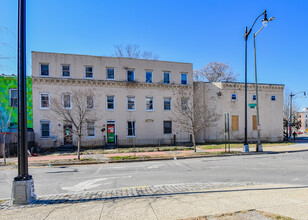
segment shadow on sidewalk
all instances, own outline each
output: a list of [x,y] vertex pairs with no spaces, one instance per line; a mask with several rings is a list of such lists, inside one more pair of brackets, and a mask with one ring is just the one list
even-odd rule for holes
[[[215,190],[214,188],[210,189],[211,188],[197,191],[177,192],[162,192],[162,190],[154,191],[151,193],[145,194],[149,191],[144,189],[136,189],[136,195],[114,195],[109,192],[105,193],[101,192],[90,192],[79,194],[74,194],[53,196],[49,196],[49,200],[47,196],[41,198],[37,200],[31,205],[22,206],[23,208],[28,207],[35,207],[44,205],[67,204],[82,203],[96,201],[113,200],[129,198],[158,197],[172,196],[181,195],[196,195],[200,194],[221,193],[235,192],[256,191],[281,190],[300,189],[308,189],[308,186],[291,186],[289,187],[254,188],[244,189],[224,189],[226,190],[221,189]],[[15,206],[11,208],[16,208]]]

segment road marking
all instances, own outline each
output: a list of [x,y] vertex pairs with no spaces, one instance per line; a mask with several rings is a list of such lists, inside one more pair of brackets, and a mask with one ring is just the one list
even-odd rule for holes
[[[84,191],[86,190],[95,188],[99,186],[104,185],[110,184],[113,183],[109,181],[112,179],[116,179],[116,177],[110,177],[108,178],[101,178],[84,181],[77,184],[73,186],[69,187],[61,187],[62,190],[65,190],[75,192]],[[120,178],[131,178],[131,176],[123,176],[121,177],[117,177]],[[103,182],[106,180],[108,180],[108,182]],[[102,183],[97,183],[100,182]]]
[[102,181],[107,180],[107,178],[97,178],[99,179],[95,179],[82,182],[75,185],[71,187],[61,187],[63,191],[64,190],[78,192],[78,191],[82,191],[98,187],[99,186],[103,184],[99,183],[96,183]]
[[164,164],[158,164],[154,165],[147,167],[149,169],[156,169],[160,167],[165,166]]

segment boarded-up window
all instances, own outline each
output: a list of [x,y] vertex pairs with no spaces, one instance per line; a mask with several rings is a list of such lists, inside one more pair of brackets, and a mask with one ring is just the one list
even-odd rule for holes
[[232,131],[238,131],[239,129],[239,116],[237,115],[232,115]]
[[257,119],[256,115],[254,115],[252,116],[253,126],[253,130],[257,130]]

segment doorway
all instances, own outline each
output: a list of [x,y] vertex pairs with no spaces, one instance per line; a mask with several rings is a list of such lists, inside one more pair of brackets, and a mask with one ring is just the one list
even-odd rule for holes
[[64,145],[72,145],[73,143],[72,127],[72,125],[70,124],[65,124],[63,125],[64,139]]
[[115,128],[115,124],[114,122],[110,123],[111,122],[107,123],[107,140],[108,144],[115,144],[116,142]]

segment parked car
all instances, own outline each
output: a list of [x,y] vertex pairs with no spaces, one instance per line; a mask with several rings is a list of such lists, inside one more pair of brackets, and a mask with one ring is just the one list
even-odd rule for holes
[[298,131],[298,134],[303,134],[303,131]]

